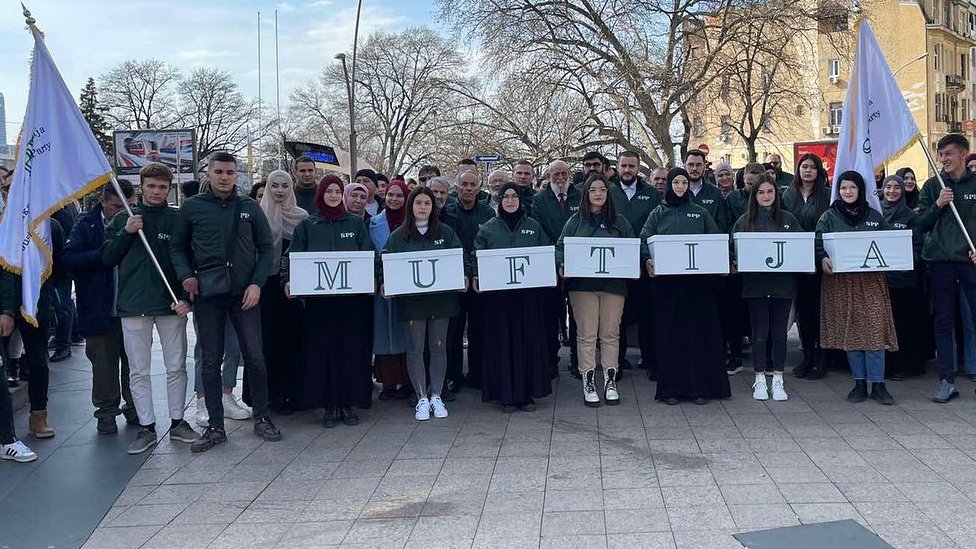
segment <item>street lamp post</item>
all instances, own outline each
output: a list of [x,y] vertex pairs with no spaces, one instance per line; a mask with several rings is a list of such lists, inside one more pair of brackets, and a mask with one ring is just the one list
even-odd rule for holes
[[921,54],[903,65],[893,72],[892,76],[896,76],[898,73],[912,64],[925,58],[928,56],[928,52]]
[[349,148],[350,162],[349,160],[350,182],[354,178],[357,170],[358,156],[355,123],[355,109],[354,105],[355,89],[356,58],[357,54],[358,37],[362,0],[357,1],[357,7],[351,65],[351,71],[347,69],[346,60],[346,54],[340,53],[335,56],[342,64],[347,90],[350,121]]

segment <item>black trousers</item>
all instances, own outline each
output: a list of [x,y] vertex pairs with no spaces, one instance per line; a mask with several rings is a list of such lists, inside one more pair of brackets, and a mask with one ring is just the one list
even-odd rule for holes
[[815,351],[820,350],[820,301],[821,273],[797,275],[797,297],[795,301],[796,317],[804,354],[804,362],[808,364],[812,363]]
[[469,289],[460,295],[461,314],[451,318],[448,327],[446,352],[447,362],[447,370],[446,379],[458,385],[463,384],[465,378],[464,373],[464,363],[465,355],[463,342],[466,328],[468,345],[467,350],[468,376],[472,380],[481,380],[480,360],[482,356],[481,338],[483,329],[483,313],[482,296],[473,290]]
[[4,343],[2,347],[2,360],[0,360],[0,444],[10,444],[16,440],[15,428],[14,426],[12,404],[8,386],[6,382],[7,372],[9,365],[9,355],[7,351],[7,347]]
[[224,332],[226,321],[230,320],[237,334],[248,380],[254,419],[268,416],[268,401],[267,372],[263,353],[261,315],[260,304],[244,312],[241,305],[241,295],[205,298],[198,298],[194,305],[199,337],[201,342],[203,359],[202,372],[206,407],[210,418],[209,425],[214,428],[224,429],[224,416],[222,402],[222,389],[221,368],[224,352]]
[[733,274],[723,278],[720,301],[722,323],[727,356],[731,358],[740,359],[744,357],[742,346],[742,338],[745,333],[745,328],[749,323],[747,316],[747,308],[742,296],[742,279],[740,274]]
[[[91,399],[95,409],[94,418],[116,417],[125,409],[134,409],[134,403],[130,388],[130,376],[128,360],[124,350],[120,318],[114,318],[112,330],[105,334],[86,337],[86,355],[92,364],[93,380]],[[119,408],[123,398],[126,404]]]
[[[44,298],[44,292],[38,305],[37,318],[38,326],[34,327],[19,315],[15,319],[15,327],[20,333],[24,347],[21,369],[26,366],[30,379],[28,386],[28,392],[31,411],[42,411],[47,409],[49,378],[48,351],[48,333],[50,325],[49,308],[49,301]],[[5,338],[2,343],[4,348],[4,355],[6,358],[10,338]]]
[[752,330],[751,338],[752,344],[752,356],[754,371],[759,373],[764,371],[767,363],[767,352],[769,352],[773,371],[781,373],[784,371],[789,314],[792,300],[787,298],[750,298],[745,300],[748,304]]

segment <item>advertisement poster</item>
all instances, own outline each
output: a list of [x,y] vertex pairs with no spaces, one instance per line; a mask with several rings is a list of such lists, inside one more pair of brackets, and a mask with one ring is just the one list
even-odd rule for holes
[[794,143],[794,158],[798,159],[803,155],[807,153],[813,153],[819,156],[824,162],[824,166],[828,173],[828,180],[832,182],[836,161],[838,144],[836,140],[831,141],[801,142]]
[[139,172],[142,167],[151,162],[158,162],[170,167],[174,174],[174,183],[178,184],[190,180],[197,179],[194,171],[196,164],[195,135],[192,128],[161,131],[146,130],[126,131],[115,131],[113,135],[115,155],[115,171],[119,179],[126,179],[135,186],[139,185]]

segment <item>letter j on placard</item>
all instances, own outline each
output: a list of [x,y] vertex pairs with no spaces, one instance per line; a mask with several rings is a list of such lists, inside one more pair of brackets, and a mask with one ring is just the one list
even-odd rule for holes
[[518,276],[519,275],[525,276],[525,266],[530,264],[530,260],[529,256],[505,256],[509,264],[509,270],[510,280],[505,285],[516,285],[521,284],[521,281]]
[[[318,268],[318,281],[316,291],[326,290],[322,283],[324,278],[329,290],[347,290],[352,288],[348,284],[348,267],[351,262],[347,260],[342,261],[338,261],[335,270],[330,270],[328,263],[324,261],[316,261],[315,263]],[[335,286],[338,280],[339,286]]]
[[439,259],[429,259],[425,261],[430,262],[430,282],[424,284],[420,265],[425,260],[411,260],[409,261],[412,271],[414,285],[418,288],[428,288],[433,286],[436,281],[436,264]]
[[615,248],[608,246],[592,246],[590,252],[590,257],[592,257],[595,252],[599,251],[599,267],[595,274],[609,274],[606,264],[607,260],[607,254],[609,253],[610,257],[615,257]]
[[766,266],[772,269],[776,269],[781,267],[784,263],[784,251],[785,241],[773,241],[776,246],[776,258],[770,257],[766,257],[765,262]]

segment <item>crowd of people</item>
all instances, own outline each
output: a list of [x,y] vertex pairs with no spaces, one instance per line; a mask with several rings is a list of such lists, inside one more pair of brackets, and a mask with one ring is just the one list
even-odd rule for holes
[[[754,372],[753,399],[788,400],[784,378],[788,330],[795,319],[804,358],[791,372],[798,378],[819,379],[832,367],[850,369],[854,384],[847,400],[894,404],[885,381],[919,375],[935,355],[941,380],[931,400],[942,403],[954,399],[957,355],[963,359],[966,374],[976,376],[976,257],[947,206],[953,203],[966,227],[976,227],[976,158],[963,135],[948,135],[937,144],[945,190],[934,177],[921,186],[909,167],[869,184],[853,170],[838,175],[838,199],[831,201],[831,184],[821,158],[809,153],[798,158],[794,175],[784,171],[778,154],[736,170],[723,161],[711,168],[703,151],[689,150],[678,168],[643,170],[637,152],[622,152],[613,167],[601,153],[587,152],[575,173],[564,160],[551,161],[541,179],[527,160],[489,173],[483,190],[476,163],[465,158],[449,178],[434,166],[422,166],[416,181],[359,170],[348,183],[336,175],[319,176],[312,158],[299,157],[290,171],[275,170],[245,196],[238,187],[238,161],[226,152],[211,156],[204,184],[183,183],[179,209],[170,205],[174,178],[168,167],[153,163],[142,168],[138,195],[129,183],[104,188],[96,205],[82,214],[71,204],[50,219],[55,270],[42,289],[36,326],[21,317],[21,279],[8,271],[0,275],[0,324],[7,383],[29,382],[29,434],[41,439],[56,436],[47,418],[48,363],[69,356],[76,329],[93,369],[92,401],[98,434],[117,434],[117,417],[138,428],[129,453],[151,450],[163,430],[198,453],[226,441],[225,419],[253,419],[253,434],[271,443],[283,438],[271,417],[320,408],[323,428],[358,424],[359,412],[378,400],[414,400],[414,419],[447,418],[449,404],[464,385],[479,390],[483,401],[496,403],[504,413],[533,412],[560,372],[560,346],[569,346],[567,372],[581,380],[584,406],[616,405],[624,398],[617,384],[625,370],[641,369],[656,385],[656,399],[668,405],[731,398],[730,376],[741,372],[748,347]],[[463,290],[387,297],[383,270],[377,261],[375,294],[292,295],[290,254],[302,252],[417,252],[463,248],[466,274]],[[645,240],[655,235],[816,232],[816,273],[737,273],[734,247],[730,275],[658,275]],[[836,273],[819,236],[827,232],[913,230],[915,269],[900,272]],[[478,281],[477,250],[555,246],[557,286],[482,292]],[[641,238],[641,275],[637,279],[564,277],[566,237]],[[37,457],[16,435],[7,385],[0,389],[0,458],[23,462]],[[166,430],[156,426],[150,371],[154,327],[162,348],[170,424]],[[196,338],[193,417],[184,417],[187,388],[187,320],[191,311]],[[881,197],[882,212],[867,205],[871,192]],[[640,349],[636,366],[625,357],[630,346]],[[244,366],[240,401],[235,394],[240,363]]]

